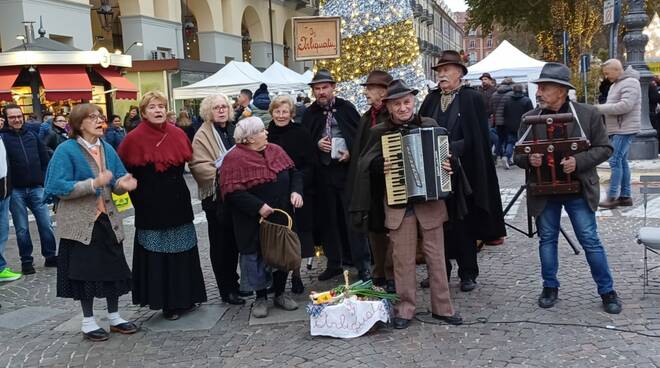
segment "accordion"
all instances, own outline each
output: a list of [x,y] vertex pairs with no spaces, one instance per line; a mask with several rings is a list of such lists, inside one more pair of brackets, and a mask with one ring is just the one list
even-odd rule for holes
[[384,135],[381,138],[383,157],[391,163],[390,170],[385,176],[386,192],[388,205],[399,205],[441,199],[447,197],[451,191],[451,178],[448,172],[441,169],[441,163],[449,157],[449,143],[447,130],[439,127],[430,127],[426,128],[417,128]]

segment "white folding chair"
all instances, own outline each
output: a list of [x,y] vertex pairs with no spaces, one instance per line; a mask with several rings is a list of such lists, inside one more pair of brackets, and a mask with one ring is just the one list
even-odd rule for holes
[[[643,185],[639,192],[643,195],[644,207],[644,226],[639,229],[637,237],[637,242],[644,246],[644,260],[643,291],[643,296],[647,294],[646,290],[649,285],[649,272],[654,270],[660,267],[659,265],[648,268],[648,251],[658,255],[660,254],[660,227],[654,227],[646,226],[647,218],[647,214],[648,196],[652,194],[660,194],[660,176],[641,176],[640,179]],[[660,294],[657,292],[649,292],[648,294]]]

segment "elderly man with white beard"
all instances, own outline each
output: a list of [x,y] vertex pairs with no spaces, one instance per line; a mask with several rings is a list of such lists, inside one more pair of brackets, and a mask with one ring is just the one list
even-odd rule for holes
[[458,274],[461,280],[461,290],[467,292],[475,289],[478,272],[476,240],[498,239],[506,235],[498,180],[491,156],[487,112],[482,96],[477,90],[462,85],[462,78],[467,72],[459,54],[452,50],[442,51],[439,61],[434,67],[438,77],[438,88],[429,94],[420,107],[419,116],[433,118],[439,126],[445,128],[449,131],[450,152],[458,164],[453,167],[455,174],[451,182],[455,193],[447,202],[449,220],[445,225],[445,240],[447,271],[449,277],[451,272],[450,258],[455,258],[458,264]]

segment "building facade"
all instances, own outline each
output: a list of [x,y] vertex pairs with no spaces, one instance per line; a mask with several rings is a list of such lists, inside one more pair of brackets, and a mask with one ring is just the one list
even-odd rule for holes
[[[497,47],[499,43],[497,30],[493,29],[490,33],[483,33],[480,27],[476,29],[465,30],[466,34],[463,40],[462,48],[464,51],[469,65],[475,64],[483,59],[491,53]],[[464,30],[466,29],[467,17],[466,12],[457,12],[456,15],[459,26]]]
[[417,33],[424,71],[428,79],[434,80],[434,73],[432,67],[435,63],[440,52],[449,49],[458,51],[462,49],[463,39],[464,36],[462,27],[456,21],[455,16],[443,0],[410,0],[415,20],[415,29]]
[[91,50],[104,47],[112,52],[116,50],[131,55],[134,60],[188,59],[221,64],[225,64],[233,60],[250,62],[258,68],[266,68],[275,60],[299,72],[304,72],[305,64],[294,62],[289,48],[292,43],[291,17],[312,15],[318,12],[318,0],[77,0],[0,0],[0,49],[7,50],[22,44],[16,36],[23,33],[22,21],[36,22],[35,28],[39,27],[41,19],[48,33],[47,37],[82,50]]

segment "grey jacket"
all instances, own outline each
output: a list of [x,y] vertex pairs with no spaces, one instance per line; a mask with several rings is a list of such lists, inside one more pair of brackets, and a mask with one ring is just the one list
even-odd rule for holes
[[[590,142],[590,148],[586,151],[575,154],[576,166],[575,177],[580,181],[582,189],[581,193],[585,198],[593,211],[597,211],[600,196],[599,177],[595,167],[609,158],[613,151],[608,138],[602,114],[597,111],[595,107],[585,104],[572,102],[585,135]],[[533,216],[538,216],[545,207],[548,196],[527,196],[528,213]],[[515,154],[514,161],[520,167],[525,169],[527,181],[533,176],[534,172],[529,164],[529,154]],[[570,128],[569,137],[580,137],[580,128],[574,122]],[[536,125],[535,131],[539,139],[546,139],[545,126]],[[527,124],[522,123],[517,136],[522,137],[528,128]],[[533,115],[539,115],[540,111],[538,107],[522,116]]]
[[607,127],[607,132],[609,135],[616,134],[635,134],[639,132],[641,125],[641,107],[642,101],[641,88],[639,80],[640,76],[639,72],[629,66],[620,77],[611,86],[608,93],[606,103],[596,106],[599,111],[604,114]]
[[[56,232],[59,238],[75,240],[88,246],[92,239],[92,233],[96,217],[96,191],[93,186],[93,179],[87,179],[76,183],[73,190],[68,196],[60,197],[55,210],[55,218],[57,223]],[[112,199],[112,194],[108,186],[103,186],[102,195],[106,210],[118,242],[122,243],[124,236],[122,217],[116,208]],[[96,163],[94,159],[86,149],[82,149],[85,159],[90,166],[95,177],[98,176],[99,171]],[[115,188],[113,192],[120,195],[126,193]],[[101,144],[100,149],[101,157],[105,157],[105,152]]]

